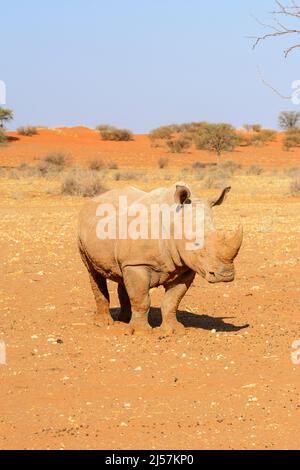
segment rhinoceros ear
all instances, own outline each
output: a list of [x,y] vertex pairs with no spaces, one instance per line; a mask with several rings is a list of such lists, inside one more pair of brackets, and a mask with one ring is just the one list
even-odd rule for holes
[[219,196],[218,196],[214,198],[209,200],[209,203],[210,207],[213,207],[221,205],[224,201],[227,195],[231,190],[231,187],[226,187]]
[[190,190],[187,186],[177,185],[174,197],[175,203],[178,204],[183,205],[188,202],[191,196],[191,194]]

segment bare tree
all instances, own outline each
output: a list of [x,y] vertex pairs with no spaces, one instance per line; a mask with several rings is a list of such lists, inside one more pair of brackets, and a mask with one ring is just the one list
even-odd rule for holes
[[286,112],[281,112],[279,116],[279,123],[280,127],[284,130],[296,129],[300,120],[300,112],[292,111],[284,111]]
[[[259,43],[263,41],[271,38],[280,37],[298,37],[300,34],[300,5],[297,5],[295,1],[291,0],[288,4],[278,0],[275,0],[277,7],[271,14],[273,18],[273,24],[265,24],[259,21],[259,23],[265,28],[270,30],[263,35],[258,37],[254,37],[255,41],[253,48],[256,48]],[[296,42],[284,50],[285,58],[293,51],[300,48],[300,43]],[[294,19],[297,22],[295,27],[291,26]]]

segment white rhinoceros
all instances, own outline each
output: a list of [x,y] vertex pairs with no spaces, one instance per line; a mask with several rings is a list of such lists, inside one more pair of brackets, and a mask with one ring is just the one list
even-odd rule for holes
[[[177,310],[182,299],[191,285],[197,273],[210,283],[233,281],[235,276],[234,261],[241,247],[243,236],[243,230],[241,225],[232,237],[227,237],[214,229],[212,207],[221,205],[231,188],[225,188],[218,197],[212,200],[202,200],[192,197],[188,186],[181,182],[168,189],[159,189],[148,193],[131,187],[120,190],[111,190],[88,202],[83,208],[80,215],[78,237],[80,254],[88,271],[93,292],[95,297],[97,309],[95,319],[96,325],[107,325],[113,322],[109,309],[109,295],[107,287],[107,278],[117,283],[121,310],[118,320],[129,324],[131,332],[150,330],[148,322],[148,314],[150,307],[150,289],[164,285],[165,294],[161,307],[163,320],[161,328],[163,335],[170,334],[184,328],[176,319]],[[203,243],[191,240],[184,232],[181,237],[175,234],[175,220],[171,219],[169,236],[161,235],[163,222],[161,209],[159,209],[160,217],[153,222],[150,207],[175,207],[174,213],[183,214],[187,205],[192,213],[192,223],[195,230],[196,206],[204,209]],[[128,232],[120,234],[120,197],[127,201],[128,208],[143,209],[137,223],[135,219],[135,211],[127,213],[127,227],[133,222],[135,229],[144,222],[149,224],[146,229],[148,237],[128,236]],[[104,220],[100,218],[109,207],[114,210],[108,218],[107,225],[115,223],[115,230],[111,231],[110,236],[99,234],[99,224]],[[151,236],[149,228],[152,222],[160,235],[155,237]]]

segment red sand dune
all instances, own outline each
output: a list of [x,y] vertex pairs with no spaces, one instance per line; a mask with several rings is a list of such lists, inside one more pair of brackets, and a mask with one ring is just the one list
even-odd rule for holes
[[[107,163],[114,160],[120,167],[157,167],[158,159],[163,156],[169,158],[169,167],[186,167],[197,161],[210,162],[214,161],[214,156],[205,151],[191,149],[187,152],[178,155],[169,153],[164,145],[157,148],[152,147],[148,135],[135,135],[133,142],[112,142],[102,141],[98,131],[79,126],[80,127],[48,129],[39,127],[38,135],[31,137],[20,136],[15,132],[8,132],[11,139],[9,144],[0,148],[0,159],[1,165],[16,166],[23,162],[33,162],[43,157],[50,152],[60,151],[66,154],[72,163],[79,164],[86,164],[94,159],[100,159]],[[242,164],[249,165],[255,164],[271,168],[293,166],[299,165],[300,155],[300,149],[295,149],[289,152],[282,151],[282,134],[278,133],[277,140],[263,147],[241,147],[231,153],[224,154],[223,159],[235,161]]]

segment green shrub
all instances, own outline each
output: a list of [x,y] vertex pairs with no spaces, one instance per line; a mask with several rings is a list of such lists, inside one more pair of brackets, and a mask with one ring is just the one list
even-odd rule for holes
[[151,141],[164,140],[170,140],[172,137],[174,131],[172,130],[170,126],[162,126],[160,127],[155,129],[150,132],[149,137]]
[[10,109],[0,107],[0,128],[3,129],[6,122],[8,122],[12,120],[14,115],[12,110]]
[[3,129],[0,128],[0,144],[4,144],[7,143],[8,139]]
[[207,150],[212,153],[216,154],[218,163],[219,165],[222,153],[226,152],[230,152],[234,150],[239,143],[239,139],[233,126],[229,124],[223,123],[225,124],[210,124],[205,127],[201,132],[196,139],[196,148],[203,150]]
[[238,146],[242,147],[246,147],[251,146],[252,142],[252,137],[250,135],[246,135],[240,134],[237,136],[238,140]]

